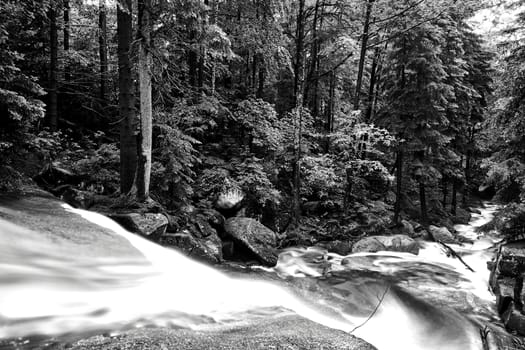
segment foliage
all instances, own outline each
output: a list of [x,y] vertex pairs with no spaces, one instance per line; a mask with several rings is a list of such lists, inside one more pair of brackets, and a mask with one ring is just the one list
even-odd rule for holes
[[192,184],[195,176],[194,167],[200,163],[199,154],[195,148],[200,142],[182,132],[178,127],[178,119],[167,113],[158,113],[154,130],[156,134],[153,154],[152,177],[152,187],[155,192],[163,197],[169,204],[178,203],[183,203],[189,199],[193,194]]
[[283,137],[282,132],[279,128],[279,121],[275,109],[271,104],[259,99],[249,99],[251,100],[240,101],[234,114],[235,119],[245,131],[249,133],[250,141],[250,145],[263,148],[268,151],[275,152],[279,151],[283,145]]
[[338,165],[334,160],[332,156],[324,154],[319,156],[308,156],[304,157],[301,166],[301,171],[303,175],[303,180],[302,195],[306,197],[314,197],[323,200],[325,200],[330,197],[342,195],[343,190],[344,178]]

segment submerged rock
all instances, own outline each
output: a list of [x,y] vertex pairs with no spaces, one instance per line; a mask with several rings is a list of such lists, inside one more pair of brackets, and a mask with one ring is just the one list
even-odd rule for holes
[[242,246],[250,252],[262,263],[269,266],[274,266],[277,261],[276,245],[277,245],[277,234],[254,219],[243,217],[234,217],[227,220],[225,224],[225,235],[232,239],[236,245]]
[[417,242],[413,239],[405,235],[394,235],[392,236],[375,236],[367,237],[355,243],[352,249],[352,253],[365,252],[392,251],[402,252],[406,252],[411,253],[417,255],[419,252],[419,246]]
[[428,230],[430,234],[434,239],[434,240],[439,241],[445,243],[457,243],[457,240],[455,236],[445,227],[439,227],[432,225],[430,225],[428,229]]
[[168,224],[168,219],[165,215],[156,213],[128,213],[126,214],[112,214],[108,216],[117,222],[130,232],[136,233],[153,240],[159,239],[166,231]]

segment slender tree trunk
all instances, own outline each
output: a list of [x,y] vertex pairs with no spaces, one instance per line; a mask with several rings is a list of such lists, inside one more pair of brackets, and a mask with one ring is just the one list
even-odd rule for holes
[[[312,35],[310,53],[310,61],[308,73],[304,89],[305,90],[304,95],[305,101],[310,107],[310,109],[315,119],[318,115],[314,113],[314,105],[317,98],[315,95],[315,81],[318,80],[316,76],[316,68],[318,60],[318,31],[317,26],[319,15],[319,7],[320,5],[319,0],[316,0],[314,10],[314,16],[312,24]],[[310,92],[313,81],[314,85],[314,92],[312,95]]]
[[132,0],[124,0],[117,8],[118,42],[119,82],[119,104],[120,130],[120,167],[121,193],[125,194],[131,191],[134,183],[137,165],[137,140],[135,135],[136,127],[134,88],[132,73],[131,52],[132,34],[133,30],[132,23]]
[[425,185],[422,181],[419,184],[420,202],[421,216],[422,226],[427,227],[429,223],[428,216],[427,206],[426,201],[426,190]]
[[304,99],[303,91],[304,81],[304,62],[303,58],[304,52],[304,14],[305,0],[299,0],[299,7],[297,16],[296,57],[294,84],[294,91],[296,115],[295,130],[296,140],[294,162],[293,167],[294,171],[293,196],[293,206],[294,222],[298,223],[300,219],[301,213],[300,193],[301,189],[301,176],[300,171],[302,154],[301,156],[302,140],[302,111]]
[[373,113],[373,105],[377,78],[378,64],[380,53],[379,47],[375,47],[375,52],[373,58],[370,76],[370,83],[368,97],[368,103],[366,115],[366,121],[369,122],[371,121]]
[[456,179],[453,180],[452,193],[451,210],[451,214],[456,215],[457,209],[457,187],[458,183]]
[[263,98],[264,94],[264,90],[266,75],[266,70],[264,66],[265,64],[264,60],[264,56],[261,55],[261,59],[260,60],[261,62],[259,66],[258,77],[258,86],[256,96],[258,98]]
[[140,103],[140,130],[137,175],[137,196],[140,201],[146,201],[149,197],[149,193],[152,157],[152,82],[151,75],[152,57],[151,53],[152,45],[151,37],[152,25],[151,13],[152,5],[151,0],[139,0],[138,5],[139,49],[139,61],[138,65],[139,79]]
[[66,62],[64,66],[64,77],[66,82],[70,82],[71,78],[71,75],[69,67],[67,63],[67,59],[69,58],[70,42],[70,30],[71,26],[70,21],[70,0],[64,0],[63,4],[64,6],[63,21],[64,19],[63,35],[63,39],[64,53],[66,58]]
[[106,0],[99,0],[99,48],[100,70],[100,99],[104,109],[107,104],[107,94],[108,86],[107,88],[108,68],[108,60],[107,37],[107,21]]
[[396,201],[394,207],[394,224],[398,224],[400,221],[401,203],[402,189],[403,163],[404,153],[402,149],[399,149],[397,153],[396,166]]
[[446,178],[443,178],[442,182],[443,192],[443,199],[442,203],[445,210],[446,210],[447,203],[448,191],[448,182]]
[[47,113],[48,113],[49,124],[52,131],[56,131],[58,124],[58,99],[57,95],[58,91],[58,39],[57,18],[55,9],[51,6],[48,11],[48,17],[50,25],[50,30],[49,34],[50,42],[50,63],[49,70],[48,107]]
[[328,153],[330,149],[330,135],[333,131],[334,112],[335,106],[335,91],[337,82],[337,78],[336,71],[332,70],[330,73],[329,88],[329,96],[328,101],[325,112],[325,129],[326,137],[325,152]]
[[462,202],[462,206],[466,208],[469,194],[470,174],[471,165],[472,153],[469,149],[466,153],[465,167],[464,171],[465,177],[465,184],[463,192]]
[[375,0],[367,0],[366,9],[365,20],[361,42],[361,47],[359,63],[358,68],[358,74],[356,84],[356,89],[354,99],[354,110],[358,110],[360,107],[360,96],[364,70],[364,66],[366,58],[369,35],[370,17],[371,19],[372,8]]

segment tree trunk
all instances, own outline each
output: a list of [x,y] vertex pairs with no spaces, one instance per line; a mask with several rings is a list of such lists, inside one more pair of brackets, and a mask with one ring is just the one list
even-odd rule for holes
[[264,66],[265,64],[263,55],[261,55],[258,74],[258,86],[256,96],[258,98],[263,98],[264,94],[264,90],[266,75],[266,71]]
[[120,169],[121,193],[125,194],[131,191],[134,183],[137,165],[137,140],[135,135],[136,127],[134,88],[132,73],[131,52],[130,54],[132,39],[132,0],[125,0],[117,8],[118,46],[119,86],[119,116],[121,121],[120,126]]
[[99,47],[100,69],[100,99],[104,109],[107,104],[107,96],[108,60],[107,37],[107,19],[106,4],[106,0],[99,0]]
[[304,74],[304,62],[303,58],[304,52],[304,14],[305,0],[299,0],[299,7],[297,16],[296,57],[294,84],[294,91],[296,115],[295,130],[296,139],[295,152],[293,167],[294,180],[293,185],[293,217],[296,224],[299,222],[301,214],[300,192],[301,190],[301,178],[300,171],[302,154],[301,156],[302,138],[302,113],[304,94],[303,96]]
[[428,218],[428,214],[426,200],[426,190],[424,182],[420,182],[419,185],[420,200],[421,218],[421,222],[424,227],[428,227],[429,222]]
[[137,171],[137,194],[139,201],[146,201],[149,197],[150,178],[151,174],[152,152],[152,82],[151,75],[152,57],[151,53],[152,47],[151,37],[152,25],[151,13],[152,5],[151,0],[139,0],[138,4],[139,50],[139,61],[138,65],[140,100],[140,122],[138,162]]
[[64,19],[63,36],[63,41],[64,53],[66,58],[66,62],[64,66],[64,77],[66,82],[69,82],[71,80],[71,76],[69,66],[67,63],[69,57],[70,43],[70,27],[71,29],[70,20],[70,0],[64,0],[63,4],[64,6],[63,21]]
[[403,159],[404,153],[402,149],[399,149],[397,153],[396,166],[396,201],[394,207],[394,224],[398,224],[400,220],[401,205],[402,187],[403,163]]
[[336,80],[336,72],[332,70],[330,73],[328,103],[327,101],[326,106],[324,112],[325,122],[324,120],[325,142],[325,152],[328,153],[330,149],[330,135],[333,130],[333,126],[335,103],[335,89],[337,81]]
[[370,83],[368,97],[368,103],[365,120],[370,123],[373,115],[373,106],[374,102],[375,90],[377,79],[378,64],[380,53],[379,47],[375,47],[375,52],[373,58],[370,76]]
[[445,210],[446,210],[447,203],[448,189],[448,182],[446,178],[443,178],[442,182],[443,194],[443,199],[442,203]]
[[452,192],[451,210],[451,214],[456,215],[457,207],[457,181],[455,178],[453,181]]
[[366,58],[367,49],[369,34],[370,19],[372,11],[373,4],[375,0],[367,0],[365,17],[365,21],[363,31],[361,42],[361,47],[359,63],[358,68],[358,74],[356,84],[356,89],[354,99],[354,110],[358,110],[360,107],[360,96],[364,70],[364,66]]
[[[314,12],[314,16],[312,24],[312,35],[310,53],[310,63],[305,85],[304,90],[305,101],[309,106],[313,116],[316,118],[318,117],[318,112],[316,107],[317,97],[316,83],[319,79],[316,77],[317,73],[317,65],[319,61],[318,56],[318,30],[317,26],[319,15],[319,7],[320,5],[319,0],[316,0],[315,5]],[[313,81],[314,89],[313,93],[310,92]]]
[[466,153],[465,168],[464,172],[465,176],[465,183],[463,193],[462,201],[462,205],[463,207],[467,207],[467,203],[469,194],[470,174],[471,162],[472,157],[472,153],[469,149]]
[[57,96],[58,84],[58,39],[57,18],[55,9],[51,6],[48,11],[48,17],[50,24],[50,30],[49,34],[50,42],[50,64],[49,69],[48,108],[47,112],[48,114],[49,124],[52,131],[56,131],[58,124],[58,100]]

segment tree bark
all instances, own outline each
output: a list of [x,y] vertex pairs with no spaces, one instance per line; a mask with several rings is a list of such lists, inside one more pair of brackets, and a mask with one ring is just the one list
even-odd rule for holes
[[368,104],[366,114],[366,122],[370,122],[373,116],[373,114],[375,90],[377,79],[378,64],[380,53],[380,48],[376,46],[373,58],[370,76],[370,83],[368,97]]
[[451,214],[456,215],[457,209],[457,181],[455,178],[453,181],[452,192],[451,210]]
[[471,150],[468,150],[466,153],[465,167],[464,171],[465,177],[465,183],[463,191],[462,202],[462,206],[466,208],[469,194],[470,172],[472,155],[472,154]]
[[58,88],[58,32],[56,10],[51,6],[48,11],[48,17],[50,25],[49,40],[50,38],[50,55],[49,78],[48,98],[49,98],[47,114],[48,113],[49,124],[52,131],[56,131],[58,126],[58,96],[57,98]]
[[442,203],[445,210],[446,210],[447,203],[448,191],[448,182],[446,178],[443,178],[442,182],[443,194],[443,199]]
[[[304,97],[305,95],[305,101],[309,106],[312,114],[316,119],[318,116],[318,110],[317,106],[318,94],[318,79],[317,75],[319,59],[318,56],[319,48],[318,28],[319,10],[320,4],[319,0],[316,0],[314,10],[314,16],[312,24],[312,35],[310,53],[310,62],[309,66],[308,75],[306,79],[305,90]],[[312,84],[313,82],[313,93],[310,92]]]
[[394,224],[398,224],[400,220],[401,205],[402,187],[403,165],[403,159],[404,153],[402,149],[399,149],[397,153],[396,166],[396,201],[394,207]]
[[300,171],[302,154],[301,156],[302,138],[302,111],[304,99],[303,91],[304,77],[304,62],[303,58],[304,52],[304,14],[305,0],[299,0],[299,6],[297,16],[296,55],[294,83],[294,92],[296,115],[295,129],[296,141],[293,168],[294,179],[293,184],[293,217],[296,224],[299,222],[301,214],[300,192],[301,190],[301,176]]
[[117,7],[118,47],[119,85],[119,104],[120,130],[120,169],[121,193],[126,194],[132,190],[134,183],[137,165],[137,152],[136,125],[134,88],[132,74],[131,52],[132,35],[133,31],[132,22],[132,0],[125,0]]
[[138,65],[140,100],[140,120],[139,145],[137,175],[137,196],[140,201],[146,201],[149,197],[149,193],[152,158],[152,82],[151,75],[152,57],[151,53],[152,45],[151,36],[152,26],[151,11],[152,5],[151,0],[139,0],[138,4],[139,50],[139,61]]
[[424,182],[420,182],[419,185],[420,202],[421,216],[421,222],[424,227],[427,227],[429,223],[428,216],[427,206],[426,201],[426,190]]
[[99,0],[99,48],[100,70],[100,99],[104,109],[107,104],[107,96],[108,60],[107,37],[107,21],[106,0]]
[[66,62],[64,66],[64,77],[66,82],[69,82],[71,79],[71,75],[69,67],[67,60],[69,56],[70,44],[70,30],[71,26],[70,21],[70,0],[64,0],[63,4],[64,6],[63,21],[64,19],[63,35],[63,39],[64,53],[66,58]]
[[364,70],[364,66],[366,58],[367,48],[369,35],[370,17],[371,19],[372,8],[375,0],[367,0],[365,18],[365,20],[362,37],[361,44],[360,56],[358,68],[358,74],[356,84],[356,89],[354,99],[354,110],[358,110],[360,107],[360,96]]

